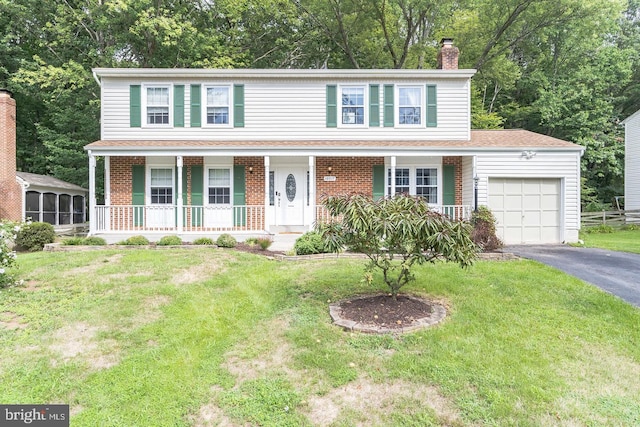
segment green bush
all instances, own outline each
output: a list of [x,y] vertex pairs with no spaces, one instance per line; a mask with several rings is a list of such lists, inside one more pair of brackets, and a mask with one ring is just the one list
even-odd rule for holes
[[229,234],[221,234],[216,241],[217,246],[227,248],[233,248],[237,245],[237,241],[234,237]]
[[606,234],[613,233],[615,229],[611,226],[603,224],[601,224],[596,226],[585,228],[584,232],[588,234]]
[[84,245],[85,239],[84,237],[80,237],[76,236],[77,237],[71,237],[63,239],[62,242],[63,245],[74,246]]
[[308,255],[313,254],[326,253],[330,252],[325,246],[322,237],[318,232],[312,231],[304,234],[295,241],[294,246],[294,250],[297,255]]
[[270,238],[259,238],[257,239],[256,240],[257,244],[259,245],[262,250],[266,250],[270,247],[273,242]]
[[105,239],[100,237],[94,236],[89,236],[84,239],[84,245],[95,246],[103,246],[107,245],[107,243]]
[[158,241],[157,245],[160,246],[178,246],[183,244],[182,239],[178,236],[164,236]]
[[622,225],[621,229],[627,231],[633,231],[640,230],[640,225],[638,224],[627,224],[623,226]]
[[131,246],[140,246],[149,245],[149,241],[146,237],[139,235],[135,236],[133,236],[117,244]]
[[15,243],[21,248],[33,252],[42,250],[45,244],[53,243],[56,237],[54,229],[51,224],[42,222],[33,222],[22,227],[18,233]]
[[256,237],[250,237],[245,240],[244,243],[250,246],[253,246],[258,244],[258,238]]
[[497,236],[495,226],[496,220],[489,208],[485,206],[479,206],[477,210],[472,213],[471,222],[473,228],[471,236],[474,243],[483,249],[483,251],[488,252],[493,251],[502,247],[503,243]]
[[205,237],[200,237],[202,238],[195,239],[192,243],[195,245],[212,245],[215,243],[214,242],[211,238]]

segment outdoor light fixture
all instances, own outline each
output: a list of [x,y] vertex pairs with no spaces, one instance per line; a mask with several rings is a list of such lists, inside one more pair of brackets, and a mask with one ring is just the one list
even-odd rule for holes
[[332,172],[332,167],[330,166],[327,167],[327,172],[330,173]]
[[252,174],[253,172],[253,166],[250,166],[249,169],[249,173]]
[[479,178],[476,174],[473,179],[474,185],[474,211],[477,212],[478,210],[478,188]]

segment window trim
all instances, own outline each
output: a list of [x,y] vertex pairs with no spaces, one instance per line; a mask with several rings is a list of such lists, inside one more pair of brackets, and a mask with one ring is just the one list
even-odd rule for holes
[[[430,164],[427,162],[418,162],[420,163],[402,164],[397,164],[395,168],[396,170],[401,169],[409,169],[409,194],[413,196],[417,196],[417,169],[436,169],[437,189],[436,194],[436,202],[434,203],[426,202],[431,206],[441,206],[443,198],[443,168],[442,164]],[[391,196],[391,183],[389,180],[392,169],[390,165],[385,165],[385,192],[386,196]]]
[[[230,83],[218,83],[216,84],[211,83],[207,84],[202,84],[201,101],[201,127],[216,128],[234,128],[234,112],[235,108],[234,97],[234,86]],[[228,91],[228,101],[227,105],[228,111],[228,122],[223,124],[208,123],[207,118],[207,111],[209,107],[207,95],[207,89],[212,88],[216,88],[218,87],[225,87]]]
[[[394,123],[396,127],[405,128],[426,128],[426,88],[424,84],[401,84],[395,86],[394,101],[394,109],[395,119]],[[400,124],[400,93],[401,89],[419,89],[421,98],[420,101],[420,124]]]
[[151,204],[151,169],[168,169],[172,170],[172,201],[171,205],[176,207],[177,203],[177,196],[176,167],[175,163],[170,163],[167,159],[166,161],[158,159],[159,160],[147,158],[145,170],[145,205],[150,206],[170,206],[169,204]]
[[[141,124],[143,128],[172,128],[174,116],[173,107],[173,85],[169,83],[155,83],[151,82],[149,83],[143,83],[141,91],[141,107],[142,111]],[[167,106],[168,112],[168,124],[152,124],[148,123],[148,109],[147,90],[153,88],[167,88],[169,97]]]
[[[229,207],[233,206],[233,166],[221,165],[207,165],[206,168],[205,180],[206,196],[206,201],[205,206],[224,207]],[[210,179],[210,174],[211,170],[227,170],[229,173],[229,203],[210,203],[210,197],[209,190],[212,188],[225,188],[223,187],[211,187],[209,183]]]
[[[369,85],[365,84],[345,84],[343,85],[338,85],[337,92],[337,104],[338,109],[337,126],[339,128],[369,128]],[[363,123],[360,124],[356,123],[351,124],[347,123],[343,123],[343,112],[342,95],[344,89],[360,89],[363,93],[363,102],[362,106],[363,112]]]

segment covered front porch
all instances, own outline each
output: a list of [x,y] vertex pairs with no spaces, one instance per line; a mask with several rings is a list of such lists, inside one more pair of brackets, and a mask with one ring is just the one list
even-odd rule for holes
[[315,223],[330,219],[322,203],[325,196],[355,192],[378,198],[398,193],[407,193],[424,197],[434,210],[447,215],[454,220],[469,220],[474,202],[474,156],[414,155],[367,155],[356,153],[329,156],[325,153],[310,155],[291,153],[287,155],[234,155],[210,151],[198,156],[191,152],[171,154],[151,151],[130,153],[121,151],[105,157],[105,204],[97,205],[95,192],[96,154],[90,152],[90,234],[138,234],[159,236],[173,234],[185,236],[215,235],[229,233],[237,236],[289,232],[301,233],[312,229]]

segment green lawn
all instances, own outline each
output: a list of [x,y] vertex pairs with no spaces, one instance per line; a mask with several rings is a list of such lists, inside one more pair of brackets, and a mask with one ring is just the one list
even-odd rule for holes
[[0,290],[0,401],[4,403],[69,403],[72,426],[311,426],[391,425],[424,426],[560,426],[640,425],[640,311],[607,294],[555,270],[530,261],[480,262],[466,271],[449,264],[422,266],[416,269],[417,282],[405,291],[436,298],[448,307],[447,319],[436,327],[402,336],[375,336],[342,331],[329,323],[328,302],[374,290],[361,281],[363,260],[332,259],[320,261],[280,262],[229,250],[206,248],[185,250],[136,250],[22,254],[18,258],[25,286]]
[[583,240],[586,247],[593,247],[626,252],[640,253],[640,229],[632,230],[624,230],[616,229],[611,233],[581,233],[581,239]]

